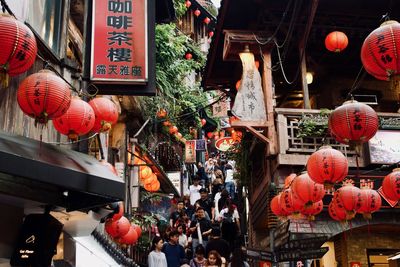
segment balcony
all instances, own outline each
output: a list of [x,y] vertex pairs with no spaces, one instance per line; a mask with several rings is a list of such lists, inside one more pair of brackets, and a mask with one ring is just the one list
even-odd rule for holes
[[[299,133],[299,123],[303,116],[312,115],[317,116],[321,114],[321,110],[298,109],[280,108],[276,108],[275,111],[277,115],[277,127],[279,149],[278,160],[279,165],[306,165],[309,156],[319,148],[322,146],[324,138],[325,137],[325,143],[342,152],[348,159],[350,167],[357,167],[356,156],[357,154],[355,150],[346,145],[341,144],[337,142],[328,134],[325,136],[316,136],[298,137]],[[389,122],[390,125],[400,125],[400,114],[396,113],[377,113],[381,121]],[[359,167],[364,167],[370,164],[369,159],[369,155],[368,144],[364,144],[361,148],[358,160]]]

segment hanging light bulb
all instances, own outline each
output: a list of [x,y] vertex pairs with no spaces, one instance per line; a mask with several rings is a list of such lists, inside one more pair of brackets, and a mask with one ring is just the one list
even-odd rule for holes
[[311,72],[307,72],[306,75],[306,80],[307,84],[311,84],[313,81],[313,73]]

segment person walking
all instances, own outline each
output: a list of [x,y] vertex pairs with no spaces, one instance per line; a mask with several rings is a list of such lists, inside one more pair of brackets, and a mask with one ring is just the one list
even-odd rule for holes
[[196,248],[200,243],[204,246],[206,246],[207,245],[208,237],[211,233],[212,228],[211,226],[211,222],[205,218],[205,213],[203,208],[202,207],[198,207],[196,212],[196,216],[195,220],[192,221],[190,227],[190,231],[192,234],[192,244],[193,250],[194,252]]
[[213,250],[209,252],[207,258],[207,267],[225,267],[226,261],[216,250]]
[[163,245],[162,252],[164,252],[166,257],[168,267],[179,267],[181,266],[181,262],[185,257],[185,253],[183,248],[178,242],[179,238],[179,234],[178,231],[174,230],[170,232],[169,237],[169,242],[168,242]]
[[199,244],[195,249],[195,256],[190,262],[190,267],[206,267],[207,260],[205,256],[205,250],[203,246],[203,245]]
[[151,251],[148,256],[148,267],[168,267],[166,258],[165,254],[161,251],[163,247],[163,240],[161,237],[157,236],[153,238]]

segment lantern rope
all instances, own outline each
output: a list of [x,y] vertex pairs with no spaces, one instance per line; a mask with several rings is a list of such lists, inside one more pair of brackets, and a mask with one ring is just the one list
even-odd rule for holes
[[[346,101],[352,98],[352,94],[355,90],[359,88],[360,85],[364,79],[366,75],[366,72],[364,66],[362,65],[357,75],[355,80],[352,85],[352,86],[349,91],[346,97]],[[361,78],[360,76],[361,74]]]
[[98,133],[94,133],[94,134],[86,138],[84,138],[79,140],[71,141],[73,140],[66,142],[43,142],[47,144],[62,145],[68,145],[75,144],[80,142],[89,140],[95,137],[97,137],[95,136],[99,134]]

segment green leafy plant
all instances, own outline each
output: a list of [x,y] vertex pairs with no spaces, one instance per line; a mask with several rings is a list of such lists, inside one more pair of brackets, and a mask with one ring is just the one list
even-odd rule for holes
[[303,114],[301,119],[299,120],[298,127],[298,131],[296,137],[300,138],[311,137],[323,137],[327,134],[328,126],[328,121],[330,112],[331,111],[323,108],[319,114]]

